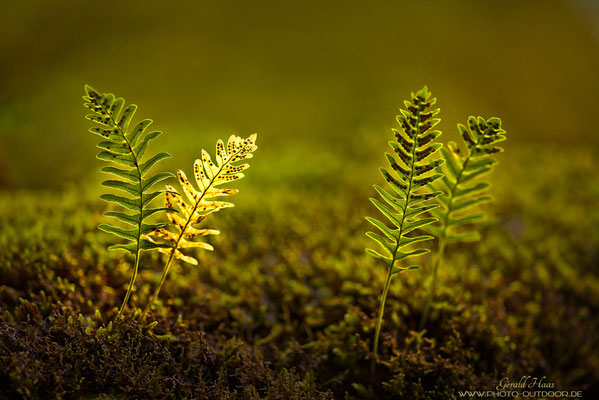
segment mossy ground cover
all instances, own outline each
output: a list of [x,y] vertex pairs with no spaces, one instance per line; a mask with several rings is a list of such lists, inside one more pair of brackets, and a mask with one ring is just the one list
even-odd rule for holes
[[368,201],[378,162],[348,163],[344,174],[299,164],[295,182],[288,175],[271,173],[277,166],[257,157],[234,207],[211,221],[223,234],[211,240],[216,251],[195,253],[200,266],[175,265],[147,322],[156,321],[156,326],[140,325],[131,318],[133,307],[143,308],[159,280],[163,261],[157,253],[142,256],[140,276],[123,321],[114,321],[132,272],[131,256],[105,250],[114,239],[97,229],[107,205],[99,199],[97,185],[70,187],[60,191],[2,192],[0,201],[0,398],[105,398],[294,399],[367,398],[378,399],[456,399],[458,389],[492,390],[504,376],[516,380],[525,375],[546,376],[560,390],[584,390],[587,397],[597,392],[599,377],[599,279],[595,273],[599,260],[599,174],[594,167],[598,160],[592,150],[545,148],[540,152],[521,143],[510,148],[492,180],[495,203],[487,206],[492,219],[481,226],[482,242],[450,246],[439,279],[439,290],[425,332],[416,330],[426,303],[431,260],[422,257],[423,270],[402,274],[390,288],[375,377],[369,371],[376,312],[386,271],[364,252],[368,224],[363,218],[376,212]]

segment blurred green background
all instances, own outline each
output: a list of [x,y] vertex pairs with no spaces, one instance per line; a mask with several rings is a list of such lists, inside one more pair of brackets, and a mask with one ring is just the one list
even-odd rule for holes
[[370,2],[354,1],[334,2],[308,1],[295,4],[271,1],[237,2],[88,2],[74,1],[2,2],[0,12],[0,189],[57,188],[89,178],[103,163],[93,158],[98,137],[89,133],[81,98],[85,82],[101,91],[113,92],[140,107],[136,118],[152,118],[165,135],[153,144],[154,151],[165,150],[174,155],[167,168],[186,168],[205,146],[212,151],[216,139],[233,133],[244,136],[258,131],[260,151],[253,167],[262,185],[299,182],[310,185],[327,179],[368,170],[369,177],[378,174],[372,164],[381,165],[397,109],[411,92],[427,84],[441,107],[443,142],[457,137],[455,126],[469,115],[500,116],[509,135],[508,148],[526,147],[538,141],[587,153],[599,144],[593,117],[599,108],[599,3],[592,0]]

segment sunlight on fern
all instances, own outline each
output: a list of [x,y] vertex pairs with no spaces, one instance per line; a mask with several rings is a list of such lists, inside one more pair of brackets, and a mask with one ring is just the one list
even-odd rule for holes
[[[235,164],[239,161],[253,157],[253,152],[258,148],[255,144],[258,135],[254,134],[246,139],[231,135],[226,146],[222,140],[217,140],[215,164],[207,151],[202,150],[202,158],[195,161],[194,166],[194,175],[199,191],[191,184],[182,170],[178,170],[177,176],[187,201],[170,185],[166,186],[167,190],[164,209],[169,220],[174,229],[170,230],[163,227],[156,227],[153,231],[149,232],[148,239],[154,243],[160,243],[159,251],[168,256],[160,282],[142,314],[143,319],[155,301],[164,283],[172,262],[175,258],[194,265],[199,264],[195,258],[183,254],[181,250],[195,247],[213,251],[213,246],[205,242],[190,240],[196,238],[209,235],[218,235],[219,231],[211,229],[197,229],[193,226],[199,224],[211,214],[224,208],[233,207],[233,203],[213,199],[238,193],[238,189],[222,188],[218,186],[240,179],[245,175],[241,172],[248,168],[250,164]],[[179,209],[180,213],[176,213],[175,206]]]

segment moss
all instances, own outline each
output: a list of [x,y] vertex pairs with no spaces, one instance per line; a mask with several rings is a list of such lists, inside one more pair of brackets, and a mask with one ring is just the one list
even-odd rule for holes
[[[200,266],[174,265],[150,319],[159,322],[155,327],[141,327],[131,320],[132,308],[127,309],[125,320],[109,328],[127,288],[131,265],[127,255],[104,251],[111,238],[96,229],[104,206],[93,191],[74,188],[57,193],[7,193],[0,195],[0,376],[2,398],[93,398],[98,394],[126,398],[301,398],[454,399],[457,389],[490,389],[504,376],[515,379],[525,375],[548,376],[560,389],[594,391],[599,380],[599,346],[595,332],[599,326],[599,281],[595,271],[599,255],[599,221],[597,179],[592,157],[569,157],[565,149],[560,153],[537,154],[537,163],[528,163],[528,152],[511,151],[513,159],[503,162],[495,177],[493,218],[482,230],[483,242],[452,247],[439,277],[439,291],[425,332],[416,331],[426,300],[427,259],[422,259],[423,272],[403,275],[391,286],[381,338],[380,360],[374,380],[368,372],[378,297],[385,275],[363,251],[367,243],[365,215],[374,214],[368,203],[369,189],[350,177],[310,184],[302,196],[294,190],[242,191],[238,209],[215,221],[223,234],[212,241],[216,251],[195,253]],[[143,308],[159,278],[163,261],[147,253],[142,259],[138,285],[131,298],[131,306]],[[556,183],[564,190],[551,190]]]
[[294,371],[283,369],[276,372],[249,346],[234,338],[227,339],[221,336],[208,336],[203,333],[185,331],[164,340],[142,331],[136,323],[124,322],[113,324],[111,331],[90,329],[90,321],[57,311],[39,325],[24,322],[13,325],[0,320],[0,339],[4,346],[0,349],[1,379],[4,383],[2,396],[20,396],[27,398],[44,398],[89,396],[98,394],[119,395],[125,394],[130,398],[194,398],[211,399],[256,398],[331,398],[317,391],[313,382],[306,377],[299,377]]

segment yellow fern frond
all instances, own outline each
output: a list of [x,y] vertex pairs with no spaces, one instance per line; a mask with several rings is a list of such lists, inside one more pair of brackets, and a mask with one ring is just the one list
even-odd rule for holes
[[[159,249],[162,253],[197,266],[198,261],[194,258],[183,254],[180,249],[197,247],[209,250],[214,250],[208,243],[190,240],[204,236],[220,234],[219,230],[207,229],[197,229],[193,227],[203,221],[207,216],[224,208],[233,207],[234,203],[217,200],[214,198],[235,194],[239,190],[228,188],[223,188],[219,186],[244,177],[242,171],[250,166],[246,164],[234,164],[242,160],[251,158],[257,148],[256,143],[257,134],[253,134],[246,139],[232,135],[229,139],[226,147],[222,140],[218,140],[216,145],[215,162],[207,151],[202,150],[201,159],[197,159],[194,164],[194,176],[198,188],[194,187],[182,170],[177,170],[177,176],[182,189],[183,196],[172,186],[166,184],[167,192],[165,198],[166,213],[175,230],[171,231],[162,228],[156,229],[150,233],[150,240],[155,241],[157,237],[169,243],[172,247]],[[179,209],[178,214],[168,209]]]
[[196,160],[194,164],[194,175],[197,188],[192,185],[183,171],[178,169],[177,176],[182,189],[183,196],[172,185],[166,185],[165,202],[165,211],[173,228],[169,230],[162,226],[155,229],[146,235],[147,240],[162,246],[158,250],[168,256],[160,281],[141,316],[142,321],[157,298],[161,288],[164,283],[173,259],[177,259],[195,265],[199,264],[196,258],[184,254],[181,250],[191,248],[201,248],[207,250],[213,250],[212,246],[206,242],[193,240],[204,236],[221,234],[218,230],[210,229],[200,229],[193,226],[202,222],[207,216],[224,208],[233,207],[233,203],[218,200],[214,198],[235,194],[239,190],[219,186],[244,177],[242,171],[248,168],[249,164],[237,164],[239,161],[253,157],[253,153],[257,148],[255,143],[258,135],[254,134],[245,139],[232,135],[225,146],[223,140],[218,140],[216,146],[215,163],[204,149],[201,153],[201,159]]

